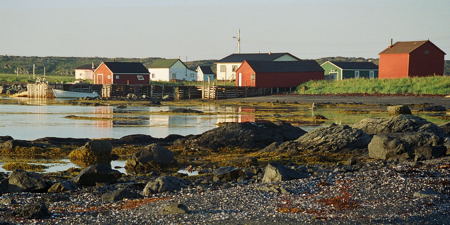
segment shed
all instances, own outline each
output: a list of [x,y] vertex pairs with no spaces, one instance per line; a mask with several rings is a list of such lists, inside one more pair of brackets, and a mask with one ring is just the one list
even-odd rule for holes
[[257,87],[264,88],[274,88],[295,87],[304,82],[311,80],[320,80],[324,79],[324,71],[320,65],[316,61],[312,60],[288,61],[249,61],[245,60],[242,64],[236,71],[238,75],[236,81],[237,86]]
[[327,61],[323,63],[322,62],[321,66],[324,70],[325,79],[330,80],[340,80],[352,78],[378,78],[378,66],[371,62],[349,62],[331,61]]
[[191,70],[179,59],[159,59],[152,62],[149,67],[148,70],[150,74],[150,79],[153,81],[166,81],[183,80],[192,81],[196,80],[197,73]]
[[415,41],[397,42],[391,45],[378,54],[380,58],[379,63],[379,78],[403,78],[419,76],[444,75],[444,58],[446,53],[430,41],[428,39],[423,41]]
[[149,84],[149,73],[146,67],[142,63],[136,62],[103,62],[95,69],[94,74],[94,84],[127,84],[131,85],[138,84]]
[[215,75],[212,70],[210,66],[198,66],[196,70],[197,72],[197,81],[211,81],[215,80]]
[[76,68],[75,69],[75,79],[78,80],[93,80],[94,76],[95,65],[93,63],[91,64],[87,64],[79,66]]

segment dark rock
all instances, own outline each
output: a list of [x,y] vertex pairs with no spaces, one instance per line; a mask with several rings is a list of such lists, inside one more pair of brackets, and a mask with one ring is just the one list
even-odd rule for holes
[[444,106],[440,105],[430,105],[432,106],[427,106],[423,108],[422,107],[422,111],[426,111],[439,112],[443,112],[444,110],[444,112],[448,109]]
[[14,139],[10,136],[0,136],[0,143],[4,143],[3,142],[12,140]]
[[48,209],[44,203],[31,203],[18,208],[14,211],[14,215],[17,217],[28,219],[47,219],[51,217],[51,215]]
[[183,214],[189,213],[189,211],[188,207],[182,204],[176,203],[171,203],[163,205],[160,211],[160,214],[163,215]]
[[267,183],[283,181],[291,180],[296,179],[306,178],[310,175],[304,172],[299,172],[295,170],[286,167],[280,164],[276,163],[269,163],[266,167],[265,169],[264,176],[262,180],[263,183]]
[[73,162],[78,164],[82,166],[88,166],[101,163],[109,164],[111,160],[112,145],[110,141],[104,140],[93,140],[88,142],[83,146],[77,149],[72,151],[69,155],[69,157]]
[[229,181],[235,181],[240,177],[245,175],[243,171],[241,169],[229,166],[227,167],[221,167],[215,170],[214,169],[213,175],[214,173],[213,181],[217,182],[218,181],[226,182]]
[[172,152],[161,146],[157,144],[152,144],[148,146],[147,145],[146,149],[140,151],[134,154],[131,158],[127,160],[125,167],[128,172],[136,174],[145,174],[150,172],[156,168],[164,167],[173,165],[177,165]]
[[437,136],[431,133],[423,132],[409,132],[407,133],[398,133],[375,135],[368,146],[369,153],[369,157],[377,159],[390,160],[400,160],[413,159],[417,148],[417,159],[433,157],[438,157],[445,153],[440,137]]
[[430,159],[442,157],[446,155],[447,148],[444,146],[423,146],[415,148],[414,153],[414,159],[415,161],[428,160]]
[[279,124],[279,125],[269,122],[246,122],[244,123],[225,123],[219,127],[206,132],[200,135],[194,136],[187,139],[184,144],[185,146],[195,148],[206,148],[216,150],[220,148],[229,147],[252,148],[262,148],[274,142],[282,142],[295,139],[306,133],[304,130],[286,123]]
[[411,114],[411,111],[409,107],[405,105],[398,105],[394,106],[388,106],[387,109],[388,113],[392,115],[409,114]]
[[418,198],[433,198],[442,196],[442,194],[433,190],[428,188],[429,189],[426,189],[422,191],[415,192],[413,195],[413,197]]
[[76,189],[76,185],[71,181],[70,180],[66,181],[63,181],[55,183],[48,189],[49,194],[50,193],[58,193],[62,192],[69,191]]
[[403,132],[429,132],[439,136],[444,136],[444,132],[441,128],[434,124],[420,117],[412,115],[399,115],[389,118],[367,118],[360,121],[352,126],[354,128],[360,129],[369,134],[383,134]]
[[74,145],[79,146],[83,145],[89,141],[90,141],[90,139],[84,138],[66,138],[50,137],[46,137],[44,138],[40,138],[33,141],[34,142],[42,142],[47,143],[53,145],[61,146],[62,145]]
[[359,129],[352,128],[346,125],[339,125],[333,124],[327,127],[318,128],[302,136],[296,140],[290,143],[284,143],[280,145],[278,151],[295,150],[299,151],[308,150],[326,152],[338,152],[343,150],[347,150],[362,149],[366,148],[372,137]]
[[186,108],[173,108],[175,109],[171,109],[170,112],[179,113],[203,113],[202,111]]
[[163,177],[159,177],[153,181],[148,182],[143,191],[143,195],[145,196],[149,196],[153,193],[155,193],[170,192],[179,190],[187,185],[187,181],[184,180],[176,177],[170,176],[161,176]]
[[8,178],[8,190],[11,192],[46,192],[49,186],[49,184],[43,179],[41,175],[36,173],[23,171],[21,170],[16,170],[11,173]]
[[112,183],[116,182],[117,179],[121,177],[121,173],[119,171],[111,169],[112,168],[108,165],[102,164],[97,164],[86,168],[81,171],[77,176],[73,178],[73,180],[76,184],[84,186],[95,186],[97,182],[98,183]]
[[273,142],[273,143],[267,146],[260,150],[260,152],[273,152],[277,151],[278,147],[279,149],[280,143],[276,142]]
[[163,142],[168,143],[172,143],[179,139],[185,138],[185,136],[175,134],[171,134],[169,135],[162,140]]
[[450,122],[448,122],[439,126],[444,132],[447,136],[450,136]]
[[115,145],[122,145],[126,144],[131,145],[148,145],[154,143],[155,143],[159,140],[149,135],[137,134],[134,135],[128,135],[121,138],[112,142],[114,146]]
[[139,194],[135,193],[131,191],[126,188],[122,188],[111,192],[108,192],[102,195],[102,201],[105,202],[112,202],[119,201],[125,199],[134,199],[139,198]]

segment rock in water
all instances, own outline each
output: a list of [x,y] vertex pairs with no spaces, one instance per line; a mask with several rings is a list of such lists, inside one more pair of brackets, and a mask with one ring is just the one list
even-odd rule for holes
[[121,177],[121,173],[119,171],[111,169],[112,168],[108,165],[102,164],[97,164],[86,168],[81,171],[77,176],[73,178],[73,180],[76,184],[84,186],[95,186],[97,182],[98,183],[113,183],[117,181],[117,179]]
[[169,192],[179,190],[183,187],[187,185],[187,182],[184,180],[176,177],[170,176],[161,176],[163,177],[159,177],[153,181],[148,182],[143,191],[143,195],[145,196],[149,196],[153,193]]
[[169,166],[176,165],[176,161],[174,157],[172,152],[161,146],[157,144],[151,144],[144,149],[134,154],[131,158],[127,160],[125,167],[127,172],[135,174],[145,174],[150,172],[158,168]]
[[411,112],[410,108],[406,105],[398,105],[394,106],[388,106],[387,109],[388,113],[392,115],[409,114],[411,114]]
[[103,163],[108,164],[111,160],[112,156],[111,155],[112,150],[112,146],[110,141],[102,140],[92,140],[81,147],[73,151],[69,154],[69,158],[75,163],[85,167],[96,164]]
[[191,137],[184,141],[185,146],[193,148],[204,148],[216,150],[226,147],[254,148],[262,148],[274,142],[282,142],[296,139],[307,132],[303,130],[286,123],[276,124],[269,122],[247,122],[243,123],[226,123],[219,127],[206,132],[202,134]]
[[292,169],[286,167],[280,164],[274,163],[269,163],[266,167],[265,169],[264,176],[262,180],[263,183],[268,183],[298,179],[305,178],[309,177],[307,173],[302,173]]
[[23,171],[21,170],[16,170],[11,173],[8,179],[8,190],[11,192],[46,192],[49,186],[47,182],[43,180],[42,176],[36,173]]

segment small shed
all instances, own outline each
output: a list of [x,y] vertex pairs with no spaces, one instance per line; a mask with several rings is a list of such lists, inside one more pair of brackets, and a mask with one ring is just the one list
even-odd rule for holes
[[94,74],[94,84],[126,84],[130,85],[141,84],[139,85],[149,84],[149,73],[146,67],[142,63],[134,62],[103,62],[95,69]]
[[216,79],[215,76],[215,75],[212,70],[211,67],[207,66],[198,66],[196,70],[197,72],[197,81],[212,81]]
[[430,41],[428,39],[423,41],[415,41],[397,42],[391,45],[381,52],[379,54],[379,78],[403,78],[419,76],[443,75],[444,71],[445,57],[446,53]]
[[86,64],[75,68],[75,79],[78,80],[93,80],[94,76],[95,65],[93,63],[91,64]]
[[324,79],[324,71],[320,65],[314,60],[302,60],[298,61],[244,61],[240,67],[236,71],[238,75],[236,81],[236,86],[256,87],[263,88],[284,88],[295,87],[304,82],[311,80],[320,80]]
[[196,80],[197,73],[191,70],[179,59],[159,59],[152,62],[148,69],[150,76],[151,81],[179,81],[183,80],[188,81],[192,81]]
[[321,66],[324,70],[325,79],[330,80],[340,80],[352,78],[378,78],[378,66],[371,62],[347,62],[331,61],[327,61],[323,63],[322,62]]

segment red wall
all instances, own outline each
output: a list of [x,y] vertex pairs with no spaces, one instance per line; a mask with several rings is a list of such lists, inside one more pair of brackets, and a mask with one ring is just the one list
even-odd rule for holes
[[98,69],[95,70],[94,75],[94,84],[112,84],[112,73],[105,64],[101,64]]
[[[288,87],[295,87],[301,83],[306,82],[310,80],[320,80],[324,79],[324,72],[301,72],[279,73],[255,73],[251,67],[245,62],[238,69],[236,72],[236,86],[239,86],[239,73],[242,73],[242,83],[240,86],[256,87],[265,88]],[[255,80],[250,79],[252,74],[255,74]]]
[[[138,74],[118,74],[114,75],[114,84],[149,84],[149,74],[139,74],[142,75],[144,78],[144,80],[138,80],[137,78]],[[117,80],[117,75],[120,78],[118,79]]]
[[409,58],[409,54],[405,53],[407,54],[380,54],[379,65],[379,78],[381,79],[398,78],[404,78],[408,77],[408,71],[409,63],[408,65]]
[[421,76],[440,75],[444,75],[444,53],[438,49],[431,43],[427,42],[412,52],[410,56],[409,72],[409,76]]

